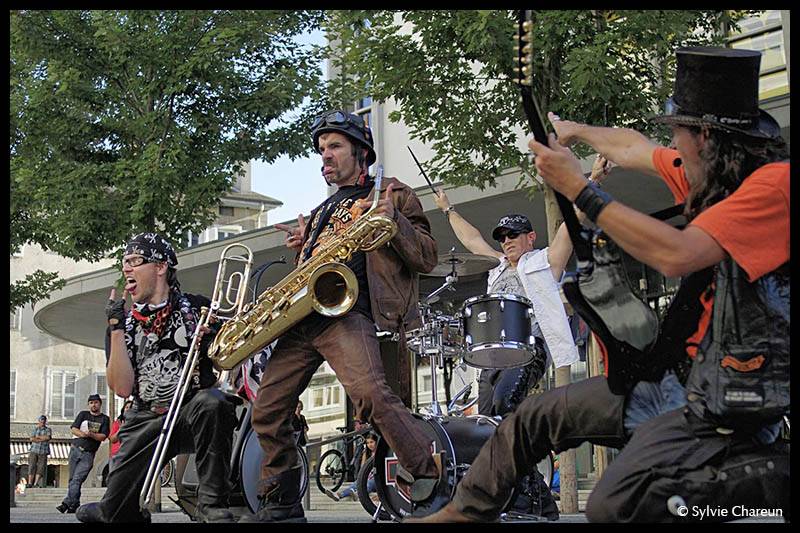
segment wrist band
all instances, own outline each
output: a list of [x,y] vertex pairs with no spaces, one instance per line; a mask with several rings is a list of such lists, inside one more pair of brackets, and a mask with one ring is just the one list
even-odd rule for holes
[[614,199],[607,193],[599,189],[596,184],[589,182],[575,199],[574,204],[595,224],[600,213]]

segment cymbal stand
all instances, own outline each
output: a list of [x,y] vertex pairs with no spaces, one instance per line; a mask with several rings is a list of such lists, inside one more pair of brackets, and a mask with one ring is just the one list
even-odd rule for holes
[[[430,366],[431,372],[431,415],[438,418],[445,416],[439,404],[438,395],[438,389],[437,368],[444,369],[444,355],[443,348],[444,344],[443,331],[436,331],[435,353],[431,354]],[[447,289],[453,291],[457,290],[452,286],[459,280],[453,263],[451,274],[446,276],[444,284],[438,288],[425,298],[425,302],[421,305],[422,309],[421,318],[423,325],[423,331],[426,331],[426,319],[430,319],[431,315],[430,310],[430,304],[435,303],[438,299],[438,294]]]

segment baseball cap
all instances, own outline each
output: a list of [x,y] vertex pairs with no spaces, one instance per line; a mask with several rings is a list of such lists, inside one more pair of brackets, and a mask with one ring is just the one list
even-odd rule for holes
[[497,225],[492,232],[493,239],[498,240],[503,229],[515,232],[527,233],[533,231],[532,225],[527,216],[520,214],[512,214],[501,217]]

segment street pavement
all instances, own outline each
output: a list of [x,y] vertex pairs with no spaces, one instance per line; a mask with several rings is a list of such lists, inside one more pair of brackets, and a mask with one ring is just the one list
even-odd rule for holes
[[[52,510],[42,508],[20,507],[10,508],[10,523],[79,523],[74,514],[62,514],[53,508]],[[365,512],[358,513],[350,509],[344,511],[328,510],[306,511],[306,517],[309,523],[361,523],[368,524],[372,522],[371,517]],[[172,510],[151,515],[153,523],[193,523],[185,513],[177,510]],[[584,514],[576,514],[574,515],[562,515],[560,521],[550,523],[586,523]],[[234,511],[243,511],[243,509],[234,509]]]

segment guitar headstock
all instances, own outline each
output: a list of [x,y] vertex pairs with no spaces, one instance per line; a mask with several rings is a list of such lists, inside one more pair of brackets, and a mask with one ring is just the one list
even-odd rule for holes
[[532,10],[519,10],[517,25],[517,40],[514,50],[516,56],[515,81],[520,87],[522,102],[528,122],[534,137],[540,143],[547,144],[547,135],[538,104],[533,96],[533,63],[534,59],[533,48],[533,32],[534,26]]
[[529,10],[519,10],[518,19],[517,41],[513,51],[516,53],[516,62],[517,66],[515,70],[517,83],[524,86],[532,86],[532,78],[533,48],[532,44],[533,34],[533,23]]

